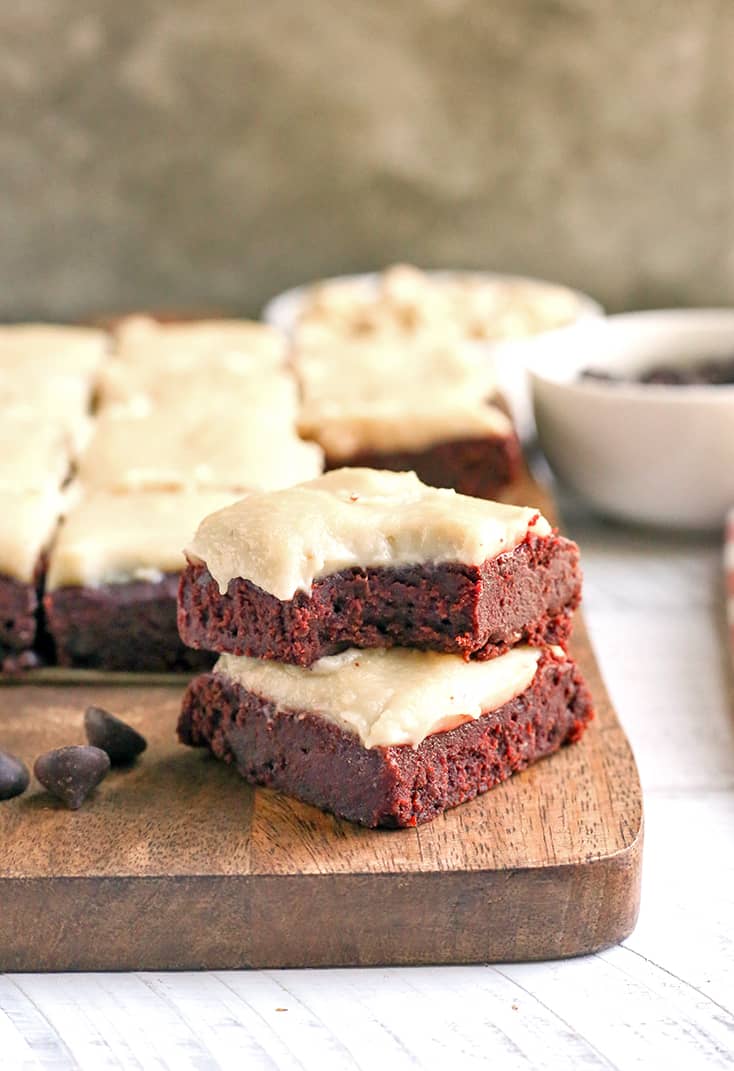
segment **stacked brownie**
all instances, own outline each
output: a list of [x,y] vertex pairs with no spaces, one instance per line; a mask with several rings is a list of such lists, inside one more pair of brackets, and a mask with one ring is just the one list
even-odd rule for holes
[[296,427],[298,399],[295,381],[284,369],[285,343],[275,331],[261,325],[232,321],[163,326],[142,317],[122,324],[111,357],[100,371],[97,384],[97,411],[92,435],[79,460],[68,513],[51,550],[44,602],[46,624],[58,665],[111,670],[166,671],[210,666],[211,656],[185,648],[176,629],[176,591],[183,562],[182,548],[199,519],[252,489],[274,489],[322,472],[321,448],[298,438]]
[[254,494],[204,518],[189,549],[179,592],[178,622],[182,639],[194,649],[220,653],[215,667],[192,681],[184,700],[178,734],[184,743],[208,748],[251,782],[275,788],[366,826],[409,826],[428,821],[447,808],[470,799],[556,749],[579,738],[592,715],[590,694],[565,649],[581,592],[577,546],[556,534],[537,510],[498,504],[423,485],[414,473],[342,468],[288,490]]
[[[520,460],[518,441],[506,416],[490,402],[495,383],[486,355],[432,321],[416,332],[391,330],[338,340],[313,329],[300,335],[293,354],[281,333],[263,324],[232,320],[163,324],[146,317],[129,317],[111,335],[98,329],[29,324],[0,327],[0,497],[5,519],[0,547],[0,666],[9,672],[42,663],[116,670],[169,670],[209,664],[209,654],[194,654],[182,645],[175,627],[174,587],[193,520],[246,494],[288,488],[348,462],[395,470],[414,469],[426,482],[489,498],[515,476]],[[406,279],[396,274],[392,290],[408,324]]]
[[493,367],[485,351],[476,345],[451,339],[399,338],[329,341],[301,338],[295,349],[295,365],[304,396],[300,423],[302,432],[316,440],[325,450],[327,469],[348,465],[401,471],[412,470],[427,483],[479,497],[492,498],[519,474],[520,448],[509,418],[489,401],[495,388]]

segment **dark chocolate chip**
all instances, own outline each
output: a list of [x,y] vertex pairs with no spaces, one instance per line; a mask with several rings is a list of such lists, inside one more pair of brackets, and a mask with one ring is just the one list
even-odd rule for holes
[[90,744],[105,751],[108,755],[113,766],[130,764],[147,748],[147,741],[143,736],[122,720],[101,708],[91,706],[85,711],[84,722],[87,738]]
[[722,359],[718,358],[707,359],[699,364],[691,365],[656,365],[636,376],[615,375],[611,373],[590,368],[580,372],[580,378],[612,382],[637,382],[648,385],[685,386],[718,385],[734,385],[734,356],[729,356]]
[[28,770],[24,763],[11,754],[0,752],[0,801],[13,798],[22,794],[28,786],[30,779]]
[[68,746],[50,751],[38,757],[34,765],[35,776],[46,789],[61,800],[72,810],[78,809],[92,790],[103,780],[110,768],[110,759],[106,752],[99,748],[90,746]]

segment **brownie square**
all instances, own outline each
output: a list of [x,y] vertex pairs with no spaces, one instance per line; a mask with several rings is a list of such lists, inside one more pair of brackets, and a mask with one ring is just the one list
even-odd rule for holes
[[130,493],[118,494],[80,490],[62,525],[51,551],[44,599],[45,621],[55,658],[60,666],[117,671],[151,671],[200,670],[211,666],[213,658],[187,648],[179,637],[176,621],[176,598],[180,569],[184,562],[182,548],[203,514],[229,504],[236,496],[229,492]]
[[360,451],[345,459],[326,459],[327,471],[347,464],[351,467],[364,467],[397,471],[413,470],[423,482],[431,486],[454,489],[461,494],[492,500],[520,476],[522,465],[521,446],[514,430],[503,434],[491,435],[481,438],[458,439],[440,442],[419,450],[389,451]]
[[591,696],[573,661],[549,654],[542,657],[529,688],[498,709],[459,726],[427,736],[417,748],[409,744],[364,748],[359,737],[310,710],[281,710],[267,697],[254,694],[226,675],[215,671],[192,680],[184,698],[178,730],[180,741],[190,746],[208,748],[216,757],[235,766],[245,781],[277,790],[367,827],[410,827],[430,821],[445,810],[475,798],[536,761],[579,739],[593,715]]
[[410,565],[399,568],[352,568],[315,580],[309,594],[300,591],[284,602],[245,579],[232,579],[224,596],[204,564],[190,561],[180,579],[178,621],[181,637],[190,647],[269,659],[305,666],[348,647],[407,647],[463,654],[466,658],[487,659],[503,653],[517,643],[565,645],[570,635],[573,612],[580,600],[582,582],[577,544],[560,536],[529,537],[516,548],[476,566],[454,563]]
[[176,594],[179,578],[174,572],[155,581],[143,580],[89,587],[62,587],[46,593],[44,600],[46,626],[52,641],[55,660],[60,666],[115,671],[144,672],[164,672],[201,670],[212,665],[214,657],[206,652],[190,650],[180,639],[176,625]]

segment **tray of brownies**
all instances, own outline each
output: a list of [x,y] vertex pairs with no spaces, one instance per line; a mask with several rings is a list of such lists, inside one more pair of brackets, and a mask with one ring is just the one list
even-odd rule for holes
[[224,319],[162,324],[141,315],[121,320],[111,331],[46,325],[0,326],[2,436],[0,567],[0,817],[1,969],[118,969],[472,962],[580,954],[622,939],[635,923],[639,894],[641,801],[634,761],[601,681],[579,614],[582,580],[578,547],[560,533],[549,494],[528,476],[517,434],[497,392],[490,352],[477,338],[476,307],[497,316],[498,300],[472,305],[472,324],[415,296],[416,274],[398,268],[399,312],[346,315],[343,299],[330,319],[305,315],[289,336],[266,324]]

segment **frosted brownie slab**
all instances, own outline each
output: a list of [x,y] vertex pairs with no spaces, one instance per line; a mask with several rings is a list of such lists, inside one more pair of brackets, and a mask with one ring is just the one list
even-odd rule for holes
[[277,330],[265,324],[244,320],[203,320],[180,323],[162,323],[144,316],[130,316],[119,322],[114,334],[114,352],[122,360],[135,363],[152,364],[170,369],[189,370],[200,364],[224,363],[233,368],[252,369],[255,362],[263,370],[282,366],[287,356],[286,338]]
[[289,427],[279,424],[268,410],[239,412],[237,406],[226,399],[215,405],[202,400],[196,408],[183,413],[177,409],[143,409],[139,415],[102,414],[97,422],[94,434],[79,463],[79,478],[86,487],[117,491],[205,489],[268,489],[284,487],[322,472],[323,456],[317,444],[301,441]]
[[[295,348],[294,365],[303,389],[302,423],[307,431],[317,430],[325,420],[356,409],[355,401],[375,409],[375,419],[384,410],[384,434],[390,434],[387,418],[403,415],[415,408],[425,412],[438,411],[446,404],[466,408],[480,404],[495,392],[496,380],[492,363],[483,348],[467,344],[440,342],[417,342],[351,341],[312,346],[302,345]],[[397,445],[423,446],[429,442],[424,427],[411,439],[399,438]],[[350,451],[356,447],[382,445],[372,438],[348,444]],[[397,444],[388,440],[388,447]]]
[[572,613],[580,599],[581,577],[576,544],[555,534],[538,510],[483,501],[422,484],[415,474],[343,468],[282,492],[252,495],[204,519],[189,547],[179,595],[179,628],[183,639],[192,647],[280,661],[303,666],[348,647],[408,647],[462,653],[466,658],[489,659],[520,643],[565,643],[570,632]]
[[195,678],[185,694],[178,732],[184,744],[208,748],[219,758],[234,765],[246,781],[273,788],[363,825],[403,827],[428,822],[447,808],[466,802],[541,758],[580,737],[592,715],[591,697],[575,666],[560,650],[519,647],[490,662],[468,664],[455,655],[403,650],[350,651],[321,660],[308,669],[223,655],[211,673]]
[[301,433],[316,440],[324,448],[328,468],[346,464],[395,470],[412,469],[426,482],[482,497],[492,497],[518,475],[521,451],[508,416],[487,401],[494,391],[494,371],[485,350],[467,343],[355,341],[296,348],[295,366],[302,386],[303,402],[300,420]]
[[38,633],[38,614],[45,556],[62,511],[63,501],[61,494],[53,490],[37,493],[0,489],[0,513],[2,520],[0,527],[0,661],[4,670],[12,670],[34,664],[35,660],[32,651]]
[[232,493],[214,492],[112,494],[98,491],[80,498],[63,521],[50,555],[44,601],[47,626],[59,665],[115,670],[162,671],[207,667],[212,659],[184,647],[176,628],[176,595],[180,570],[184,563],[182,549],[203,513],[219,508],[232,500]]

